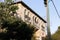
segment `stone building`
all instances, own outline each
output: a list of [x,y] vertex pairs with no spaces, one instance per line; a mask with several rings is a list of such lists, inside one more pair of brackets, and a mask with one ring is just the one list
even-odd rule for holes
[[33,26],[37,29],[38,29],[35,33],[34,35],[36,39],[37,40],[44,40],[44,39],[46,35],[45,29],[46,27],[46,21],[35,12],[23,2],[21,1],[14,3],[13,4],[18,6],[19,8],[17,11],[17,16],[22,19],[22,20],[28,24],[34,25]]

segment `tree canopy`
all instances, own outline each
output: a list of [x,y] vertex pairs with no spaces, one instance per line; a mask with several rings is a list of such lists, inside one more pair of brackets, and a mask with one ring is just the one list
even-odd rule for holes
[[[20,19],[19,21],[17,18],[17,14],[16,10],[18,10],[18,6],[14,5],[11,5],[12,1],[13,0],[5,0],[4,2],[0,2],[0,40],[6,40],[4,39],[8,40],[12,39],[12,40],[16,39],[14,40],[31,40],[31,36],[32,38],[34,31],[35,33],[35,28],[33,26],[29,25],[28,25]],[[16,14],[16,17],[13,15]]]
[[60,40],[60,26],[59,26],[57,31],[52,35],[52,40]]

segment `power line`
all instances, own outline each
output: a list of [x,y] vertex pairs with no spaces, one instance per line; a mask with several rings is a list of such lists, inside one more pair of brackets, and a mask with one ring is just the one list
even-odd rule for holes
[[54,0],[51,0],[53,4],[57,14],[60,19],[60,16],[56,7],[53,1]]

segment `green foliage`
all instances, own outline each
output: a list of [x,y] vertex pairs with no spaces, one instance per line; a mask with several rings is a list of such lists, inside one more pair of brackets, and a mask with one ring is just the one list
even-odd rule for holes
[[5,0],[5,2],[1,3],[0,4],[0,29],[4,30],[2,31],[4,32],[0,32],[0,40],[8,40],[12,39],[21,40],[31,40],[31,38],[33,35],[35,31],[35,28],[33,26],[29,25],[28,25],[24,22],[22,20],[18,20],[14,15],[15,14],[17,14],[16,11],[18,8],[16,5],[11,5],[12,1],[12,0]]
[[58,28],[60,31],[60,26]]
[[55,34],[52,35],[52,40],[60,40],[60,27],[59,25],[58,29]]
[[12,3],[14,1],[12,0],[4,0],[5,3]]
[[9,9],[14,12],[17,12],[15,11],[19,8],[16,6],[12,5],[12,7],[11,5]]
[[19,21],[15,21],[15,22],[10,24],[9,22],[5,22],[3,25],[2,23],[3,27],[7,28],[8,31],[5,33],[1,33],[0,38],[0,39],[5,40],[5,39],[8,40],[12,39],[21,40],[31,40],[32,37],[35,31],[34,32],[35,28],[34,27],[30,25],[30,26],[26,24],[26,23],[21,20]]
[[[12,0],[6,0],[6,3],[3,2],[3,3],[0,3],[0,24],[3,23],[3,21],[7,20],[6,21],[8,21],[13,23],[14,21],[16,21],[16,18],[14,16],[11,16],[14,15],[14,13],[16,13],[17,8],[18,9],[18,7],[14,5],[9,4],[8,2],[10,2],[11,3],[12,2]],[[11,14],[13,14],[11,15]]]

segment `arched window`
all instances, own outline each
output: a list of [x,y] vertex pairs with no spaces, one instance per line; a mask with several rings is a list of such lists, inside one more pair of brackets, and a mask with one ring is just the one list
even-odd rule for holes
[[35,23],[38,23],[38,20],[36,16],[35,19]]
[[28,12],[26,8],[24,11],[24,16],[27,20],[28,22],[30,19],[29,14],[29,10]]
[[33,22],[38,23],[38,21],[37,17],[33,16]]
[[26,8],[24,11],[24,15],[26,12]]
[[42,24],[41,28],[42,26],[42,31],[45,31],[45,28]]

